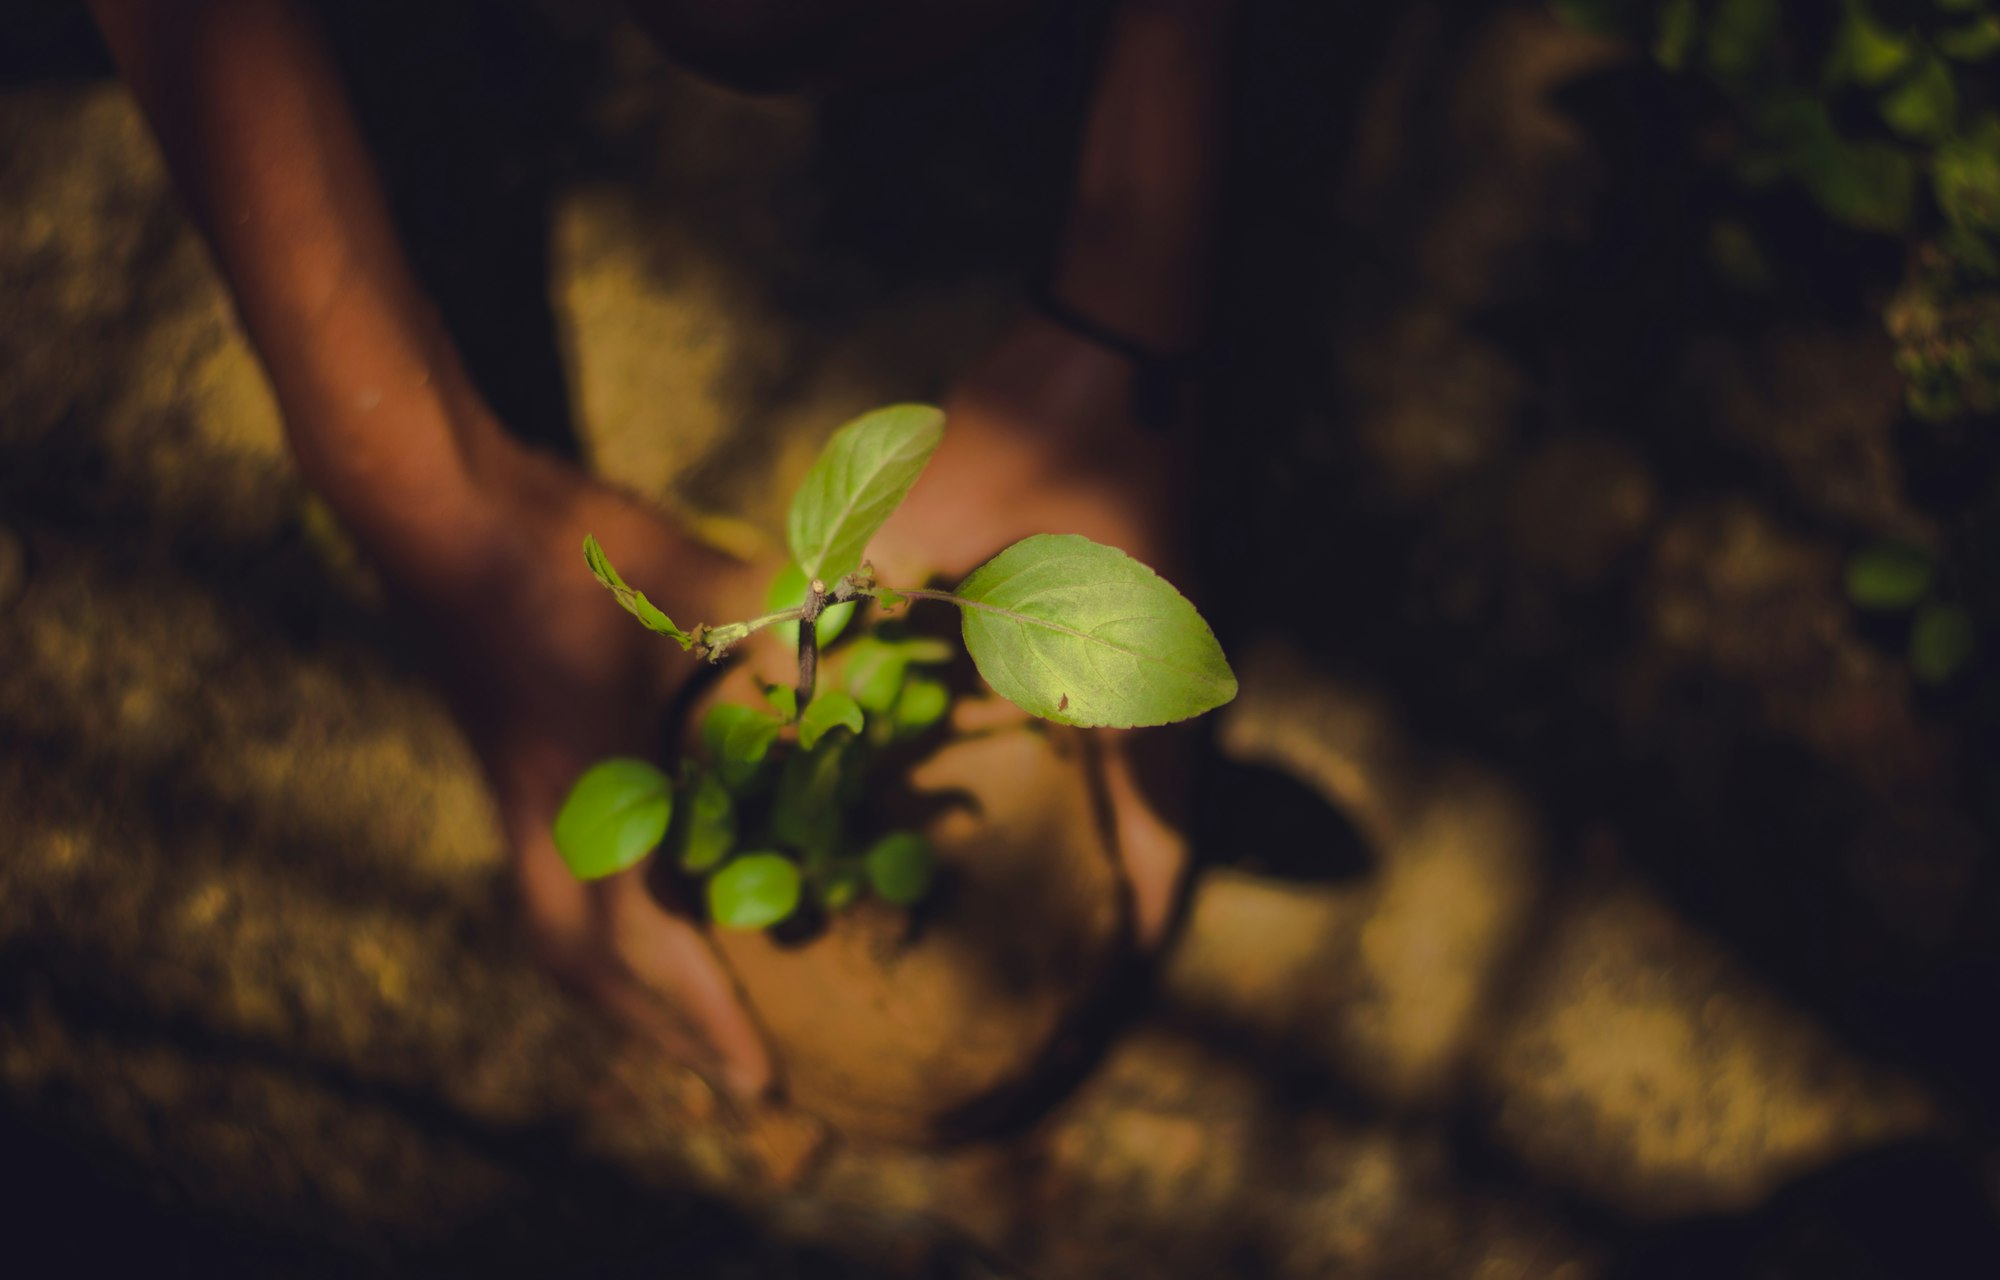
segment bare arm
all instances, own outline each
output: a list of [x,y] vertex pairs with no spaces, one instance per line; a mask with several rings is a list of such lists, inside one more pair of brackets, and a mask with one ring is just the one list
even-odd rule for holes
[[309,13],[293,0],[88,0],[108,46],[154,128],[180,190],[209,241],[275,389],[291,442],[308,481],[328,498],[379,565],[413,586],[464,570],[477,550],[478,479],[487,464],[510,447],[472,386],[401,249],[379,181],[331,58]]

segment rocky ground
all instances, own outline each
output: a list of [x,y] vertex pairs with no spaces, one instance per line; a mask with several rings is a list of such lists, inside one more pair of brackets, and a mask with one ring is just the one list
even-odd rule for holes
[[[125,94],[82,61],[11,59],[0,110],[0,1135],[16,1238],[44,1266],[145,1253],[162,1268],[308,1275],[389,1269],[708,1275],[1577,1277],[1993,1274],[1998,1065],[1981,1032],[1998,991],[1990,661],[1934,693],[1840,596],[1841,556],[1869,535],[1935,536],[1942,515],[1918,499],[1886,339],[1869,309],[1817,296],[1741,305],[1701,284],[1700,228],[1651,84],[1625,54],[1523,7],[1400,6],[1367,16],[1273,3],[1257,20],[1209,390],[1208,581],[1244,690],[1217,725],[1198,888],[1159,982],[1092,1071],[1022,1131],[942,1150],[869,1148],[735,1110],[572,1005],[525,958],[505,889],[500,842],[471,757],[331,520],[298,483],[262,378]],[[875,402],[936,396],[1005,318],[1053,208],[1081,46],[1059,22],[928,82],[825,105],[740,99],[688,81],[617,30],[501,9],[476,29],[553,55],[546,81],[496,88],[421,32],[358,74],[394,177],[439,166],[473,185],[419,189],[401,208],[447,309],[508,416],[745,550],[769,543],[790,485],[829,428]],[[416,70],[441,101],[412,105],[376,83]]]

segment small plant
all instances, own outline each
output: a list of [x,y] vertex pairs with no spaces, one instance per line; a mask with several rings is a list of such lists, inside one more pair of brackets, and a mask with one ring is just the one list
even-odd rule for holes
[[[1905,276],[1883,312],[1914,416],[1939,423],[2000,410],[2000,101],[1994,67],[2000,64],[2000,4],[1993,0],[1849,0],[1810,5],[1767,0],[1552,0],[1557,12],[1581,27],[1642,42],[1666,71],[1705,83],[1725,108],[1714,135],[1728,141],[1715,151],[1746,190],[1796,187],[1832,222],[1864,236],[1901,238],[1908,248]],[[1726,279],[1756,289],[1771,278],[1765,247],[1749,224],[1732,216],[1714,227],[1710,252]]]
[[[1117,549],[1074,535],[1035,535],[1016,542],[977,568],[953,591],[881,586],[864,555],[870,540],[910,491],[942,437],[943,414],[927,406],[900,404],[866,414],[835,433],[793,497],[787,529],[792,561],[774,584],[767,613],[754,619],[685,631],[621,578],[594,537],[583,548],[591,571],[641,624],[713,663],[755,632],[776,627],[796,633],[797,683],[765,688],[766,706],[717,705],[701,724],[699,753],[680,760],[675,778],[645,760],[619,757],[594,764],[576,782],[555,820],[554,838],[573,874],[589,880],[629,869],[664,843],[682,874],[705,879],[709,916],[721,926],[750,929],[779,925],[806,910],[837,912],[869,894],[908,906],[924,898],[934,878],[934,853],[922,834],[890,827],[867,807],[880,773],[944,723],[952,699],[941,670],[958,657],[948,641],[912,632],[896,614],[915,601],[958,606],[965,648],[983,679],[1001,696],[1041,719],[1082,727],[1140,727],[1189,719],[1230,701],[1237,683],[1211,630],[1188,601],[1150,569]],[[876,608],[871,624],[836,649],[832,643],[864,603]]]

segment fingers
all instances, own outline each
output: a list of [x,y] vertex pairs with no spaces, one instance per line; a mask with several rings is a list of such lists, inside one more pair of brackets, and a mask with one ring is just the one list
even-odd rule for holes
[[693,925],[662,910],[648,895],[640,868],[590,885],[577,881],[563,863],[549,834],[548,818],[518,813],[508,823],[529,937],[541,961],[562,980],[679,1061],[717,1080],[738,1098],[753,1099],[768,1093],[775,1079],[774,1065],[762,1036],[715,953]]
[[673,1013],[713,1052],[715,1068],[730,1091],[740,1098],[756,1098],[770,1091],[776,1077],[771,1055],[740,994],[706,938],[691,923],[662,909],[649,895],[639,868],[602,882],[599,888],[609,944],[625,970],[652,996]]
[[1177,908],[1190,859],[1190,847],[1177,822],[1162,814],[1150,795],[1186,794],[1166,777],[1147,777],[1148,786],[1141,783],[1141,773],[1185,772],[1180,755],[1143,749],[1164,735],[1155,730],[1136,738],[1126,731],[1098,731],[1103,783],[1115,827],[1116,852],[1131,892],[1134,940],[1141,953],[1155,951],[1162,944]]

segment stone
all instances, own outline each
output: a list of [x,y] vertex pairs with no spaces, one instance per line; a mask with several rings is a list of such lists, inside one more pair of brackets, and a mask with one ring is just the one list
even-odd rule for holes
[[1496,1135],[1534,1171],[1640,1219],[1659,1219],[1748,1208],[1796,1174],[1854,1153],[1924,1132],[1937,1122],[1936,1109],[1913,1083],[1857,1060],[1803,1013],[1789,1007],[1658,904],[1628,886],[1577,897],[1551,922],[1517,1005],[1484,1061],[1482,1086],[1497,1103]]

